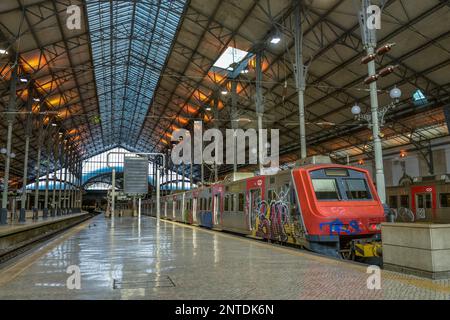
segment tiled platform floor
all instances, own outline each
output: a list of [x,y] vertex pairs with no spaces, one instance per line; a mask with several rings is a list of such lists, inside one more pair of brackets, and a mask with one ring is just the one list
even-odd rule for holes
[[[140,222],[135,218],[116,218],[112,221],[99,216],[78,226],[17,261],[0,269],[0,298],[5,299],[220,299],[450,299],[450,281],[434,281],[382,271],[382,290],[369,290],[366,285],[368,276],[365,266],[329,259],[298,250],[278,247],[231,235],[163,221],[157,226],[155,218],[142,217]],[[68,277],[66,270],[69,265],[78,265],[81,272],[81,290],[69,289],[65,285]]]

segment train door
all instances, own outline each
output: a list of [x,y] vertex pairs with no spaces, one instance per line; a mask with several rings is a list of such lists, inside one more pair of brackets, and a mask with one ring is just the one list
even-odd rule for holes
[[261,205],[263,204],[265,188],[265,177],[256,177],[251,179],[247,180],[247,207],[246,205],[247,213],[249,230],[256,231],[257,227],[257,219],[259,215],[261,209]]
[[221,222],[221,217],[223,206],[222,201],[223,203],[223,198],[224,186],[220,185],[214,185],[212,188],[212,209],[211,207],[212,213],[212,225],[216,227],[220,227]]
[[220,194],[216,194],[214,195],[213,206],[213,223],[214,225],[218,225],[220,220],[219,217],[219,208],[220,204],[219,200],[220,198]]
[[251,230],[255,230],[256,228],[256,218],[258,214],[261,200],[261,189],[251,189],[250,192],[249,200],[250,208],[249,221],[249,225]]
[[172,217],[175,221],[177,206],[177,202],[174,198],[172,201]]
[[164,216],[167,217],[167,212],[168,202],[166,201],[163,202],[164,206]]
[[412,193],[413,209],[415,212],[415,220],[421,220],[432,221],[436,207],[436,191],[434,186],[424,187],[421,186],[417,187],[412,187]]
[[196,224],[197,222],[197,197],[193,197],[192,201],[193,201],[192,207],[193,223]]
[[432,201],[432,194],[430,193],[422,193],[420,194],[416,194],[416,220],[420,220],[425,219],[431,217]]

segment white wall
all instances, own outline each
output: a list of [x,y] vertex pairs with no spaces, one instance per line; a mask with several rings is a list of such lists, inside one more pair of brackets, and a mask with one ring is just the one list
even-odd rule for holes
[[[428,176],[428,164],[420,153],[416,151],[406,151],[407,155],[406,158],[400,158],[400,149],[398,150],[390,150],[384,152],[384,163],[386,186],[393,186],[398,185],[399,180],[403,175],[402,162],[404,162],[406,174],[412,177]],[[442,144],[441,142],[438,146],[432,147],[434,168],[434,175],[450,174],[450,143]],[[361,167],[369,171],[372,175],[374,177],[373,161],[367,160]]]

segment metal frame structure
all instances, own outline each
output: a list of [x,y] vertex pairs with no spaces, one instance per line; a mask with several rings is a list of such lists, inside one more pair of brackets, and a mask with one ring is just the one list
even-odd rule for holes
[[[350,108],[356,102],[367,111],[371,108],[369,88],[363,82],[367,75],[367,68],[359,63],[365,49],[353,0],[335,0],[317,4],[308,0],[230,1],[211,0],[169,1],[154,2],[149,0],[100,2],[92,0],[35,0],[31,1],[7,0],[0,3],[0,48],[8,49],[8,55],[0,55],[0,129],[2,133],[1,147],[7,146],[7,108],[16,99],[14,118],[10,142],[16,157],[10,164],[10,187],[19,189],[24,181],[24,161],[28,159],[27,181],[34,181],[38,175],[39,132],[42,125],[37,114],[27,112],[27,90],[41,98],[40,106],[48,112],[43,118],[46,141],[59,141],[59,131],[72,147],[69,159],[72,164],[118,146],[139,152],[164,153],[171,149],[170,134],[176,128],[192,129],[193,120],[204,119],[205,129],[220,121],[221,127],[256,128],[258,123],[256,93],[263,97],[264,111],[260,120],[260,126],[280,129],[280,163],[294,161],[306,155],[329,154],[337,161],[374,159],[372,144],[373,132],[351,115]],[[448,69],[450,65],[449,30],[445,24],[427,27],[432,21],[449,19],[449,0],[432,0],[417,6],[407,6],[403,0],[383,0],[382,28],[376,32],[378,43],[397,42],[397,48],[374,62],[377,69],[393,64],[398,66],[390,77],[378,81],[377,95],[380,105],[387,105],[389,98],[387,92],[395,85],[403,91],[404,99],[386,115],[381,144],[384,149],[415,146],[430,160],[425,148],[433,139],[449,136],[442,107],[449,103],[450,82]],[[256,68],[230,77],[212,68],[217,59],[230,46],[261,55],[261,73],[258,82]],[[81,30],[67,30],[67,5],[78,5],[82,12]],[[56,159],[39,169],[51,172],[63,167],[55,148],[41,148],[41,159]],[[178,166],[178,171],[197,180],[216,174],[199,165],[192,168]],[[25,84],[17,82],[15,94],[11,93],[11,74],[17,56],[18,76],[27,75],[33,80]],[[418,88],[425,94],[429,103],[423,106],[414,106],[409,94]],[[223,165],[218,170],[218,176],[240,168]],[[269,39],[278,32],[282,41],[277,45],[271,45]],[[298,70],[307,65],[309,71],[303,75],[304,89]],[[305,117],[299,116],[302,111],[299,91],[303,92]],[[30,133],[28,153],[26,157],[26,133]],[[301,119],[305,121],[305,130],[298,130]],[[48,130],[50,122],[56,124],[58,130]],[[222,90],[227,90],[233,94],[217,96]],[[32,118],[31,134],[27,119]],[[0,171],[4,171],[6,165],[1,161]],[[237,122],[240,117],[250,121]]]

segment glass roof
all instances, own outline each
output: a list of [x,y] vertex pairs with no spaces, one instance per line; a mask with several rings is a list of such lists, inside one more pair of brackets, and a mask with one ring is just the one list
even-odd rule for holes
[[91,40],[92,52],[103,135],[103,144],[126,144],[134,145],[139,135],[172,44],[185,6],[185,0],[151,0],[129,1],[109,1],[87,0],[87,11]]
[[228,47],[215,63],[214,66],[215,67],[223,69],[230,71],[235,71],[233,70],[237,67],[235,65],[241,63],[248,54],[248,52],[236,48],[230,47]]

